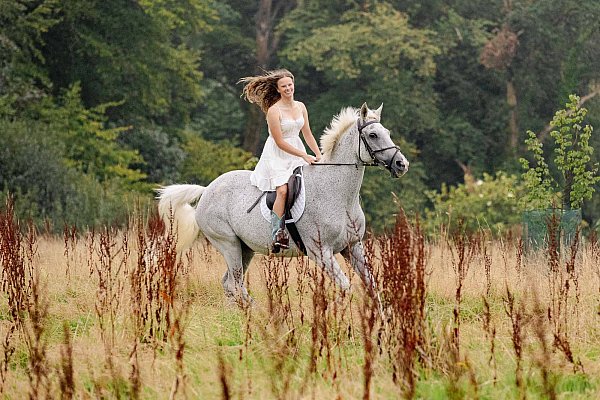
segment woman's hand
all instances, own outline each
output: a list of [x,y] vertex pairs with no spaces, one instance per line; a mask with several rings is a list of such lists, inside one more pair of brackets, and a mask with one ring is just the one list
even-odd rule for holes
[[313,164],[319,161],[320,160],[313,156],[308,154],[304,154],[302,157],[304,161],[305,161],[310,164]]

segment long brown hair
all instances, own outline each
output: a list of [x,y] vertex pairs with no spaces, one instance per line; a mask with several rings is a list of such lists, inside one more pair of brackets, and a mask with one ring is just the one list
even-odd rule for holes
[[241,78],[238,82],[244,83],[244,87],[242,92],[242,96],[251,103],[259,105],[263,112],[266,114],[269,108],[279,100],[281,96],[277,90],[277,84],[278,80],[285,77],[289,77],[294,81],[294,77],[292,73],[286,69],[279,69],[277,70],[267,71],[262,75]]

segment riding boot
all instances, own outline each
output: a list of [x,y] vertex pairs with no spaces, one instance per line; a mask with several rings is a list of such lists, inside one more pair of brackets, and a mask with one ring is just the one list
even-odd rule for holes
[[289,238],[285,229],[285,217],[280,218],[275,212],[271,212],[272,239],[272,253],[278,253],[282,247],[284,249],[289,249]]
[[279,228],[276,233],[276,242],[280,244],[279,245],[281,249],[289,249],[289,236],[286,229],[285,220],[285,213],[280,220],[280,224]]

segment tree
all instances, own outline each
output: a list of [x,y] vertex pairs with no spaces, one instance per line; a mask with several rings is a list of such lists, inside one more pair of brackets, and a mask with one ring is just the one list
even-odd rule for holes
[[48,124],[54,132],[54,139],[62,144],[64,148],[64,160],[67,165],[84,174],[89,175],[101,183],[108,182],[118,183],[123,189],[130,188],[144,179],[145,175],[138,170],[131,169],[130,165],[143,161],[138,152],[124,147],[117,141],[120,133],[126,131],[128,127],[105,128],[106,119],[105,114],[107,108],[116,104],[105,104],[89,109],[84,107],[80,98],[80,84],[75,84],[63,93],[58,104],[51,105],[43,104],[39,109],[41,120]]
[[181,126],[188,120],[191,110],[201,98],[200,84],[202,75],[198,68],[199,51],[193,46],[195,34],[210,27],[206,21],[213,17],[212,9],[204,2],[197,0],[173,0],[157,2],[143,1],[136,2],[79,0],[61,0],[60,21],[42,37],[46,44],[43,51],[50,77],[54,84],[54,94],[76,82],[80,82],[83,102],[88,108],[109,102],[120,101],[121,105],[110,110],[109,119],[127,123],[153,121],[166,125]]
[[39,1],[31,0],[0,0],[0,117],[14,115],[45,95],[45,91],[50,85],[45,69],[43,68],[44,58],[40,50],[43,44],[42,34],[58,22],[55,15],[57,6],[56,1],[52,0]]

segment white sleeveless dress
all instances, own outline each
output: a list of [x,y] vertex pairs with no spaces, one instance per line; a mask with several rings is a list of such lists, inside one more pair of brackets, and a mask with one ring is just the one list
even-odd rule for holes
[[[286,152],[278,147],[273,138],[269,129],[269,136],[266,141],[261,155],[259,161],[250,176],[251,183],[262,191],[271,191],[284,184],[287,183],[295,168],[309,164],[300,157],[299,157]],[[305,148],[303,143],[299,136],[300,131],[304,124],[304,120],[302,116],[297,119],[282,119],[280,113],[280,121],[283,139],[289,144],[301,151],[305,152]]]

